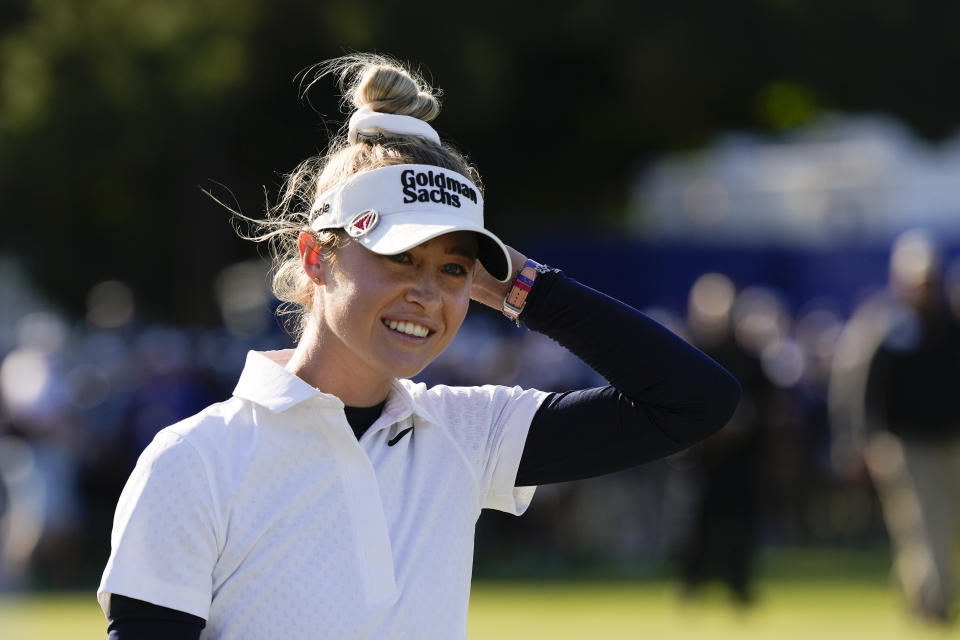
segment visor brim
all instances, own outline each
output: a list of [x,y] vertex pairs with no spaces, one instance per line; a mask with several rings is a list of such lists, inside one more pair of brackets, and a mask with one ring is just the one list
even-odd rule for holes
[[392,255],[406,251],[426,241],[445,234],[460,231],[468,231],[476,234],[478,241],[478,259],[485,269],[496,279],[501,282],[507,282],[512,274],[510,254],[503,242],[488,230],[467,220],[458,220],[448,214],[433,212],[404,212],[392,214],[381,215],[375,229],[355,240],[370,250],[383,255]]

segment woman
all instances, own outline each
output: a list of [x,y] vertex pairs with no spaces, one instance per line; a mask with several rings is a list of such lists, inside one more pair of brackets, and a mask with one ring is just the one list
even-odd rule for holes
[[[336,140],[326,157],[307,160],[288,179],[284,195],[254,239],[277,241],[274,293],[296,310],[298,345],[290,351],[250,354],[232,398],[161,431],[142,455],[121,496],[114,524],[111,555],[98,592],[113,638],[301,638],[448,638],[465,636],[475,522],[483,507],[521,514],[528,506],[536,485],[600,475],[673,453],[711,434],[727,421],[740,395],[736,381],[713,361],[640,313],[522,256],[483,228],[479,174],[427,124],[440,109],[429,89],[397,64],[382,58],[353,56],[328,66],[349,83],[354,112],[345,139]],[[566,346],[611,382],[611,386],[563,393],[500,387],[428,387],[409,381],[451,343],[473,298]]]

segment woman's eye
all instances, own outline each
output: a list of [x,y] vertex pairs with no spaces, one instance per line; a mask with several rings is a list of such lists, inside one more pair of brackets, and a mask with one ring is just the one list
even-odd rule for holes
[[466,268],[462,265],[455,263],[451,263],[443,266],[443,271],[449,275],[462,276],[467,274]]
[[412,262],[412,256],[408,253],[404,252],[404,253],[389,255],[386,257],[390,260],[399,263],[407,264]]

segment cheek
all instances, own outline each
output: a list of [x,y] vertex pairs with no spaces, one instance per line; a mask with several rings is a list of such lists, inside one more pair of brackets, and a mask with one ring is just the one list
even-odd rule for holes
[[459,292],[449,298],[445,306],[447,310],[447,320],[448,326],[452,327],[454,331],[458,330],[468,312],[470,300],[469,289],[464,292]]
[[340,280],[335,283],[331,283],[324,287],[324,293],[322,303],[322,311],[325,323],[341,334],[357,327],[363,315],[365,304],[365,297],[358,295],[354,283]]

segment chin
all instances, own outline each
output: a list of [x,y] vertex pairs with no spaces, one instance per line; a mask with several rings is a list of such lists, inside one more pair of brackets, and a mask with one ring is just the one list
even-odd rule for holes
[[429,363],[419,365],[412,365],[408,367],[397,367],[394,372],[394,378],[411,378],[417,375],[427,367]]
[[432,359],[426,362],[420,360],[414,361],[410,361],[402,359],[392,359],[382,370],[386,372],[393,378],[411,378],[415,376],[425,369],[430,363]]

